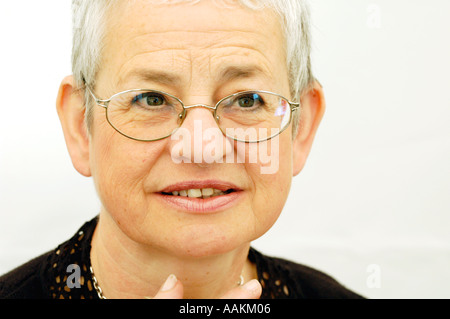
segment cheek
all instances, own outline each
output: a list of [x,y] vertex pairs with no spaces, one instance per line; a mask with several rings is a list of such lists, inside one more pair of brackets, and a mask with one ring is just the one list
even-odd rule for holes
[[131,140],[117,133],[112,133],[108,130],[102,132],[98,129],[92,141],[91,162],[91,167],[93,167],[93,176],[98,195],[104,208],[113,218],[119,225],[130,225],[130,220],[139,221],[146,216],[141,212],[146,210],[144,183],[149,174],[155,162],[159,157],[164,147],[163,143],[154,143],[150,144]]
[[266,148],[268,153],[265,163],[247,164],[247,171],[252,180],[254,189],[253,200],[253,211],[259,223],[262,230],[267,231],[275,222],[278,218],[286,202],[290,189],[292,178],[292,143],[290,139],[290,135],[286,134],[287,136],[281,137],[277,140],[273,140],[272,145]]

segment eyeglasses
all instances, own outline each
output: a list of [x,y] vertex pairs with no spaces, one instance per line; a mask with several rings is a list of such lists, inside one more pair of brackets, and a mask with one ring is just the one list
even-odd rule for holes
[[226,136],[234,140],[247,143],[256,143],[268,140],[280,134],[289,126],[294,112],[300,109],[300,103],[295,103],[278,94],[265,91],[248,91],[235,93],[220,100],[214,107],[202,104],[185,106],[181,100],[170,94],[161,91],[142,89],[134,89],[121,92],[114,95],[109,100],[102,100],[96,97],[90,87],[86,84],[86,87],[98,105],[105,108],[107,121],[115,130],[126,137],[134,140],[147,142],[160,140],[171,136],[183,123],[189,108],[203,107],[212,111],[215,120],[222,133]]

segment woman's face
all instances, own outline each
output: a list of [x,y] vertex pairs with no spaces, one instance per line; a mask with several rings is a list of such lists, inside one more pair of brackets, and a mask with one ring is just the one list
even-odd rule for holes
[[[272,226],[279,216],[287,198],[293,173],[291,126],[275,139],[261,144],[245,144],[232,141],[222,135],[224,150],[214,154],[216,160],[212,163],[203,159],[199,144],[206,148],[209,142],[201,133],[207,130],[219,130],[211,111],[205,108],[190,108],[182,127],[191,133],[192,140],[175,140],[171,138],[150,142],[140,142],[122,136],[107,123],[104,108],[95,106],[89,148],[89,165],[102,205],[103,213],[109,214],[123,233],[136,242],[178,255],[199,257],[227,252],[260,237]],[[276,15],[269,10],[255,11],[236,5],[231,8],[216,6],[213,1],[203,1],[198,4],[149,5],[149,1],[120,2],[109,16],[103,57],[95,88],[95,95],[104,100],[118,92],[130,89],[145,88],[167,92],[181,99],[185,105],[204,104],[213,106],[222,98],[239,91],[262,90],[274,92],[290,98],[284,36]],[[233,190],[230,194],[219,195],[204,199],[167,195],[173,191],[189,191],[189,189],[204,189]],[[264,145],[272,163],[264,164],[259,154],[256,161],[249,162],[250,154],[259,150]],[[262,170],[271,164],[276,170],[266,175]],[[180,143],[187,143],[186,148],[180,148]],[[181,150],[190,149],[190,154]]]

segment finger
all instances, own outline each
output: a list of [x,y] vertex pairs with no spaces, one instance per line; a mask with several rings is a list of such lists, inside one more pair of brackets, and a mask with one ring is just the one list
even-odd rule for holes
[[262,287],[258,280],[254,279],[241,286],[232,289],[220,298],[223,299],[259,299],[261,295],[262,291]]
[[182,299],[183,297],[183,287],[182,283],[178,280],[177,279],[175,275],[170,275],[162,286],[157,294],[151,299]]

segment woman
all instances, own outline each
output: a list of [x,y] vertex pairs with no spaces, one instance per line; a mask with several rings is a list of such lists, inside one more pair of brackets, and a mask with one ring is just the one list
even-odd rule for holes
[[69,240],[50,252],[0,278],[1,296],[5,298],[360,298],[324,273],[295,263],[265,256],[250,247],[251,242],[264,234],[277,220],[287,199],[292,178],[302,170],[325,109],[325,102],[322,89],[312,76],[310,65],[310,45],[307,9],[303,1],[94,1],[79,0],[73,2],[74,22],[73,74],[62,81],[57,100],[57,108],[69,153],[76,171],[85,176],[92,176],[102,205],[99,216],[87,223]]

